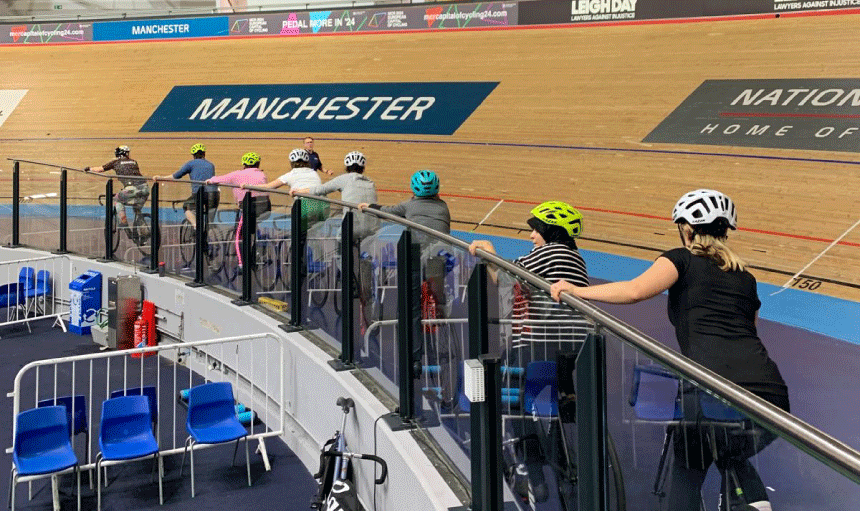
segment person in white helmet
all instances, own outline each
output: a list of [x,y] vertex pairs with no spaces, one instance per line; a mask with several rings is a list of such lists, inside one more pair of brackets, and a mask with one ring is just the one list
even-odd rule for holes
[[[290,193],[301,193],[324,196],[337,191],[341,192],[341,199],[346,202],[359,203],[374,203],[378,200],[376,186],[374,182],[364,174],[366,165],[366,157],[361,152],[353,151],[344,156],[344,167],[345,173],[325,183],[305,188],[292,188]],[[366,237],[377,229],[380,222],[374,215],[356,214],[355,219],[354,237],[361,239]]]
[[[293,190],[310,188],[322,184],[321,180],[316,171],[309,167],[310,155],[305,149],[298,148],[292,150],[289,154],[291,170],[263,186],[275,189],[287,185]],[[307,232],[308,220],[324,220],[328,215],[328,203],[305,198],[302,202],[301,218],[303,231]]]
[[[786,411],[790,411],[787,387],[776,364],[770,357],[757,333],[756,320],[761,303],[758,297],[756,279],[745,268],[745,264],[725,243],[729,229],[737,229],[737,213],[730,197],[715,190],[700,189],[684,194],[676,204],[673,215],[683,246],[665,252],[642,274],[632,280],[579,288],[563,280],[551,285],[552,297],[558,300],[563,291],[581,298],[609,303],[635,303],[655,296],[668,290],[668,311],[682,354],[699,364]],[[679,396],[687,425],[673,433],[675,460],[670,477],[672,481],[666,508],[675,511],[699,511],[701,488],[710,465],[714,462],[722,476],[721,502],[733,511],[770,511],[771,507],[765,488],[757,472],[748,459],[770,444],[777,436],[749,420],[746,428],[718,428],[713,438],[717,456],[714,460],[709,439],[711,428],[695,426],[697,419],[703,419],[700,403],[700,391],[688,383],[684,383]]]

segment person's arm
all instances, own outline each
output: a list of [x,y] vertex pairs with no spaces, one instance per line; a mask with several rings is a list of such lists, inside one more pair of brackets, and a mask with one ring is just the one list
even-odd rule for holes
[[[490,241],[484,240],[475,240],[470,244],[469,249],[470,254],[475,255],[477,250],[479,249],[492,254],[497,255],[495,248]],[[498,268],[492,264],[488,264],[488,274],[493,282],[494,283],[498,283]]]
[[677,268],[670,260],[664,257],[659,257],[644,273],[631,280],[586,287],[578,287],[566,281],[560,281],[551,285],[551,295],[556,301],[560,301],[560,293],[566,292],[580,298],[608,303],[627,304],[639,302],[655,296],[667,290],[677,281],[679,276]]
[[190,173],[192,169],[190,162],[186,162],[181,168],[172,175],[172,178],[175,180],[181,179],[185,175]]
[[343,174],[325,183],[306,189],[309,194],[324,196],[335,191],[342,191],[344,187],[344,181],[349,178],[349,174]]
[[116,160],[113,160],[103,165],[95,167],[84,167],[84,171],[87,172],[103,173],[104,172],[113,169],[115,164]]
[[[406,208],[407,201],[395,205],[387,206],[382,206],[378,208],[381,211],[395,215],[404,218],[406,217],[407,207]],[[373,207],[373,205],[370,206]]]

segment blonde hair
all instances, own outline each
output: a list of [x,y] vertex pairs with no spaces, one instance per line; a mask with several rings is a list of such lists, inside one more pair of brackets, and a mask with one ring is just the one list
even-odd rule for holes
[[692,254],[705,257],[714,260],[721,270],[726,271],[745,271],[746,263],[741,259],[725,244],[726,236],[718,237],[708,234],[698,233],[688,224],[682,222],[681,227],[688,236],[691,237],[692,241],[688,248]]

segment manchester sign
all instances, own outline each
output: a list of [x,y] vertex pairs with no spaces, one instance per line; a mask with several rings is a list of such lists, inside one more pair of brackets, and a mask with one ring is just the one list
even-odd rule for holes
[[709,80],[704,82],[650,133],[644,138],[643,142],[674,143],[860,152],[860,79],[840,79]]

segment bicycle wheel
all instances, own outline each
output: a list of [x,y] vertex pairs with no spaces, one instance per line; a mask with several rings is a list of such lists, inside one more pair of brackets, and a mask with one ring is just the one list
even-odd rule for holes
[[254,277],[259,289],[266,292],[271,291],[275,288],[277,282],[279,262],[278,257],[278,247],[276,242],[269,239],[265,233],[258,231],[255,247],[256,252],[255,256]]
[[134,241],[141,253],[145,256],[149,256],[152,250],[151,241],[151,218],[150,214],[136,212],[131,231],[133,241]]
[[195,254],[195,243],[194,230],[190,223],[187,219],[184,219],[180,227],[179,247],[180,255],[183,267],[188,268],[194,264]]
[[216,275],[221,272],[225,264],[225,249],[224,240],[221,239],[219,228],[215,225],[209,224],[207,228],[207,241],[206,254],[209,266],[210,274]]

